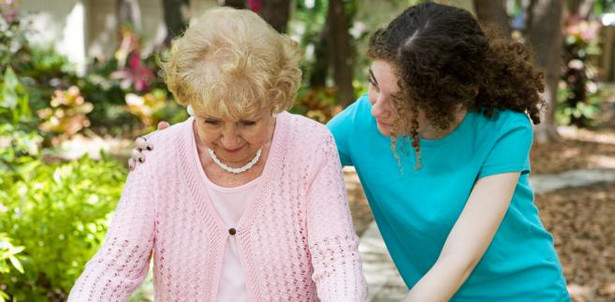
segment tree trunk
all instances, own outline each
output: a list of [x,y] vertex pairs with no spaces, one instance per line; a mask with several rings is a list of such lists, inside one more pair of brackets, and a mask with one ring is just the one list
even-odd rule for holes
[[596,0],[568,0],[568,9],[572,15],[576,15],[579,16],[584,19],[587,20],[592,13],[595,1]]
[[353,64],[351,44],[351,38],[349,31],[350,21],[346,12],[345,12],[343,0],[330,0],[327,15],[327,22],[329,25],[329,38],[328,42],[331,52],[330,52],[334,70],[334,78],[337,89],[339,103],[344,107],[352,103],[355,97],[352,83],[353,77]]
[[564,5],[562,0],[541,0],[534,3],[530,7],[533,9],[527,13],[532,15],[532,23],[528,25],[528,39],[530,43],[534,48],[536,64],[544,70],[546,87],[544,97],[547,104],[541,123],[536,129],[536,142],[545,142],[557,140],[560,138],[556,128],[555,117],[555,107],[557,103],[557,95],[558,83],[562,70],[562,59],[563,31],[562,33]]
[[316,88],[325,87],[328,73],[330,59],[328,43],[328,24],[325,25],[321,32],[319,33],[318,40],[315,45],[314,55],[315,59],[312,68],[312,72],[309,79],[309,87]]
[[134,31],[141,32],[141,24],[142,24],[140,7],[137,0],[116,0],[116,13],[118,17],[118,23],[121,27],[127,25],[131,26]]
[[245,0],[222,0],[218,2],[221,4],[219,5],[232,7],[238,9],[245,9],[246,7],[246,5]]
[[185,30],[187,26],[187,18],[183,13],[188,10],[189,6],[189,0],[162,0],[163,8],[164,20],[166,25],[167,33],[166,38],[165,36],[164,44],[168,46],[171,40],[177,36],[181,35]]
[[481,23],[487,24],[491,24],[498,27],[498,28],[506,37],[510,37],[511,33],[511,27],[509,18],[506,9],[504,0],[474,0],[474,8],[476,12],[476,16]]
[[263,0],[261,8],[258,12],[264,20],[268,22],[274,29],[281,33],[285,33],[287,25],[289,20],[290,14],[290,0]]

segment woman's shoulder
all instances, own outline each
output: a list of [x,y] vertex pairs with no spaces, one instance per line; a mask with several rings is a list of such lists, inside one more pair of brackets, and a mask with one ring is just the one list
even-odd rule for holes
[[331,136],[329,129],[325,125],[321,123],[301,115],[285,112],[280,114],[285,120],[286,127],[288,127],[289,139],[296,140],[304,141],[317,140],[321,140]]
[[295,162],[305,164],[310,164],[321,160],[333,151],[337,155],[333,136],[327,127],[323,124],[303,116],[289,113],[284,113],[285,123],[286,127],[284,143],[284,148],[286,149],[287,159],[291,159]]
[[186,136],[187,132],[191,130],[192,118],[190,118],[185,121],[175,124],[163,130],[157,130],[149,133],[143,136],[147,140],[152,143],[163,144],[173,144],[172,140],[175,139],[182,138]]
[[138,165],[141,169],[152,169],[153,166],[159,166],[160,163],[165,163],[165,165],[173,161],[178,156],[174,156],[181,146],[189,147],[190,131],[191,131],[192,119],[189,119],[183,122],[175,124],[163,130],[157,130],[142,136],[153,148],[152,150],[147,152],[145,162]]

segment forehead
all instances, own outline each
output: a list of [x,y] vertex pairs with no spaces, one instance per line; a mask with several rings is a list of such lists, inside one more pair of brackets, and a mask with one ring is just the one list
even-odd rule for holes
[[377,83],[380,89],[393,92],[398,90],[398,78],[395,71],[394,67],[389,63],[385,61],[381,60],[376,60],[372,62],[372,63],[370,68]]
[[212,119],[221,120],[227,122],[235,122],[249,120],[258,120],[263,118],[267,116],[269,111],[268,112],[267,108],[260,110],[256,110],[233,112],[229,112],[232,110],[214,110],[219,108],[204,108],[204,110],[195,110],[195,114],[199,117],[203,119]]

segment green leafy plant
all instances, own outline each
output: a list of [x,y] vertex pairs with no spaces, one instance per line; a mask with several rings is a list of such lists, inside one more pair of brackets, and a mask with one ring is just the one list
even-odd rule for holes
[[565,29],[564,56],[566,64],[565,70],[560,82],[560,88],[558,94],[558,104],[556,108],[556,118],[560,124],[569,125],[574,125],[578,127],[592,127],[595,118],[600,111],[601,99],[600,93],[595,82],[597,75],[597,70],[591,63],[592,56],[596,56],[600,53],[598,34],[600,27],[600,23],[596,21],[587,21],[575,16],[570,16],[567,21],[568,23]]
[[28,102],[29,96],[10,66],[7,68],[0,84],[0,92],[2,96],[0,100],[0,170],[13,170],[15,165],[23,164],[30,161],[39,154],[39,148],[43,138],[33,130],[34,126],[30,107]]
[[0,71],[3,72],[8,67],[26,61],[29,53],[29,44],[26,37],[27,31],[27,26],[24,26],[22,19],[15,1],[2,1],[0,4]]
[[3,281],[6,292],[18,301],[63,301],[88,260],[93,256],[103,239],[113,210],[120,196],[127,170],[119,163],[103,156],[103,160],[97,161],[84,157],[78,160],[60,164],[45,164],[37,160],[15,166],[12,170],[0,170],[0,193],[0,204],[4,211],[0,218],[0,228],[13,240],[14,244],[26,248],[20,253],[24,272],[10,271],[10,277]]
[[[20,261],[20,254],[25,248],[21,246],[14,246],[11,239],[8,235],[4,233],[0,233],[0,276],[5,275],[9,275],[11,272],[16,271],[19,273],[23,274],[24,270],[22,265]],[[0,302],[4,302],[11,298],[7,293],[2,290],[2,284],[0,284]],[[6,211],[0,203],[0,212]]]
[[2,98],[0,100],[0,115],[11,114],[8,122],[5,117],[5,122],[17,123],[30,121],[31,117],[31,112],[29,104],[29,96],[15,73],[11,67],[7,67],[4,73],[3,81],[0,84],[0,89]]

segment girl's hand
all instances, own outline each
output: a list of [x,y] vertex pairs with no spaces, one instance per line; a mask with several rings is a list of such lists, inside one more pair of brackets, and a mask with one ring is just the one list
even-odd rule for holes
[[[142,163],[145,162],[145,156],[144,152],[145,150],[149,151],[153,150],[153,145],[144,137],[140,137],[135,140],[135,148],[132,150],[130,159],[128,161],[128,165],[130,170],[134,170],[138,163]],[[163,130],[169,127],[171,125],[163,120],[162,122],[158,123],[157,130]]]

